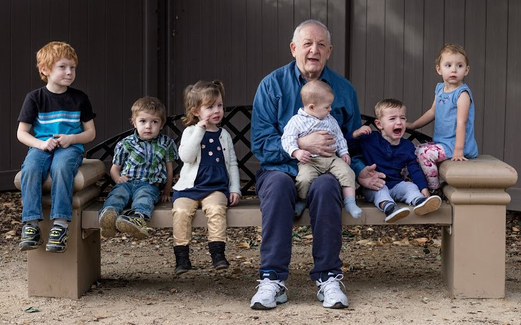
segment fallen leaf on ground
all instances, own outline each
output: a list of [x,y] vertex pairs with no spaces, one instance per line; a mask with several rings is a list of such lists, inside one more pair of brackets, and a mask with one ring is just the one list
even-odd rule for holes
[[413,238],[413,243],[420,245],[424,245],[428,240],[427,238],[415,238],[414,240]]
[[36,308],[32,307],[30,307],[26,309],[25,308],[24,312],[29,313],[31,313],[40,312],[40,310]]
[[250,249],[251,247],[249,243],[245,242],[240,242],[242,243],[238,243],[236,246],[241,248]]

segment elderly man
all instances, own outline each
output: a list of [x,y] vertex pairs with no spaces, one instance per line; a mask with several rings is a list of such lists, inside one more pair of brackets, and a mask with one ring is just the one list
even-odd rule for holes
[[[295,60],[271,73],[262,80],[254,98],[251,134],[253,154],[260,160],[261,167],[256,176],[257,180],[256,187],[261,206],[262,220],[262,234],[260,278],[257,292],[251,300],[250,306],[254,309],[271,309],[287,301],[285,282],[288,278],[291,255],[294,208],[297,197],[294,180],[298,170],[296,159],[292,159],[282,148],[281,139],[285,125],[302,105],[299,94],[303,85],[312,80],[319,79],[329,84],[333,90],[335,97],[332,107],[331,115],[336,118],[346,138],[352,137],[352,132],[362,125],[356,93],[350,82],[327,67],[326,63],[332,52],[330,33],[325,25],[315,19],[302,22],[295,30],[290,48]],[[310,278],[315,281],[318,288],[317,296],[325,308],[344,308],[348,306],[348,300],[342,289],[342,262],[339,257],[342,241],[341,227],[342,203],[341,187],[336,179],[330,174],[325,174],[318,177],[312,184],[307,197],[313,235],[313,249],[314,267],[310,272]],[[333,136],[324,131],[319,131],[299,139],[299,148],[328,157],[335,152]],[[352,168],[358,176],[358,182],[367,188],[378,189],[384,185],[384,175],[374,171],[375,166],[365,167],[360,159],[353,157]]]

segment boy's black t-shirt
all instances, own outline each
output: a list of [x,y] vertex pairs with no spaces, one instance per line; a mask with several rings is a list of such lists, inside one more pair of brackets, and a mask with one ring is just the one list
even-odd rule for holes
[[93,119],[96,115],[92,110],[92,106],[88,97],[85,93],[77,89],[69,87],[66,92],[60,94],[52,93],[45,86],[32,91],[27,94],[17,121],[31,124],[35,137],[44,141],[52,137],[56,134],[77,134],[83,132],[82,122],[87,122]]

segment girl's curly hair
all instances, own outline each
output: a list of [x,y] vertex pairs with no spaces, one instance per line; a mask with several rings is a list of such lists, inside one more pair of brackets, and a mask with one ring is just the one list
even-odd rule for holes
[[187,86],[184,91],[184,103],[186,111],[185,116],[181,119],[185,126],[196,125],[200,119],[195,115],[203,105],[212,105],[216,100],[220,94],[224,101],[224,84],[219,80],[214,80],[212,81],[199,81],[193,85]]

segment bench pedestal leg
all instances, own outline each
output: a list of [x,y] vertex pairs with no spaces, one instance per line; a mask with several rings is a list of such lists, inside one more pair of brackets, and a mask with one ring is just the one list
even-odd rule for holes
[[64,298],[77,299],[81,297],[101,275],[100,250],[100,241],[99,230],[84,239],[82,238],[81,223],[81,212],[78,208],[73,209],[72,220],[69,224],[69,237],[67,249],[64,253],[53,253],[45,251],[45,246],[52,223],[49,220],[49,208],[44,209],[45,220],[39,223],[44,241],[41,247],[27,253],[28,265],[28,292],[29,296],[59,297]]
[[452,297],[460,298],[501,298],[505,297],[506,207],[510,202],[510,197],[505,190],[517,183],[517,172],[509,165],[489,155],[481,155],[476,158],[463,162],[447,160],[441,163],[439,168],[440,176],[446,181],[447,185],[443,187],[443,192],[451,204],[453,211],[452,226],[444,228],[442,240],[442,266],[444,280]]
[[503,298],[505,294],[505,238],[506,210],[504,205],[463,205],[453,204],[453,227],[445,227],[442,236],[442,260],[443,278],[451,296],[457,298]]

